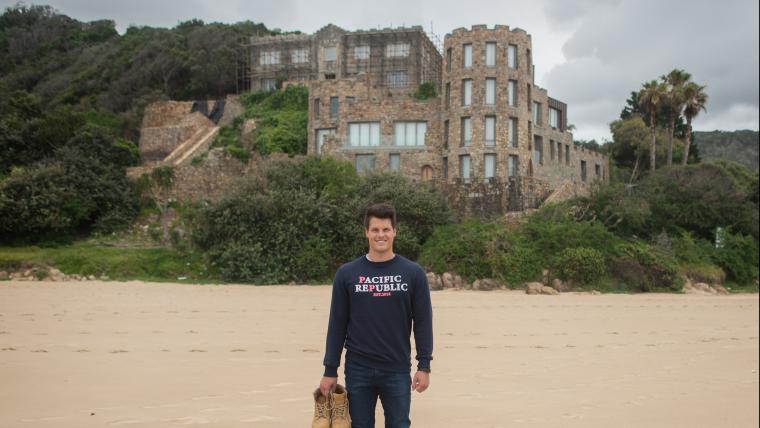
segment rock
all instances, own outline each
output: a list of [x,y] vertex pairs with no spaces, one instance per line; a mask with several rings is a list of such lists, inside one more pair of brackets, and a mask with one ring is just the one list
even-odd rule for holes
[[425,275],[427,276],[428,284],[430,290],[439,290],[443,289],[443,285],[440,276],[432,272],[429,272]]
[[558,278],[554,278],[551,283],[552,288],[559,291],[563,292],[565,291],[569,291],[570,288],[568,283],[563,282],[562,280]]
[[19,272],[12,272],[9,277],[11,281],[12,280],[18,280],[22,278],[24,276]]
[[591,293],[593,295],[601,295],[602,293],[597,290],[592,290]]
[[454,288],[454,283],[452,274],[448,272],[446,272],[441,276],[442,284],[443,288],[446,289]]
[[96,280],[96,277],[95,276],[91,274],[86,277],[87,280],[92,281]]
[[541,294],[543,286],[544,285],[538,282],[532,282],[526,284],[526,293],[530,295],[532,295]]
[[[489,291],[502,288],[503,284],[499,281],[495,279],[490,278],[486,278],[479,281],[478,289],[484,291]],[[473,289],[475,289],[475,284],[473,284]]]
[[23,272],[23,277],[27,277],[28,278],[33,276],[33,271],[31,270],[27,270]]
[[730,294],[728,290],[720,284],[715,284],[711,287],[715,290],[717,294],[722,295],[726,295]]
[[472,290],[480,290],[481,288],[481,280],[478,279],[474,281],[471,287]]
[[460,275],[453,275],[453,280],[454,288],[459,289],[465,288],[464,287],[465,283],[463,279]]
[[550,295],[558,295],[559,293],[558,291],[551,287],[547,286],[542,286],[541,290],[541,294]]
[[109,281],[110,279],[110,277],[106,275],[102,275],[100,278],[100,280],[105,281]]
[[696,283],[693,285],[695,289],[702,291],[707,294],[717,294],[717,292],[709,285],[705,283]]
[[61,271],[56,268],[51,268],[48,272],[48,279],[51,281],[62,281],[66,280],[65,275]]
[[0,271],[0,281],[5,281],[10,279],[10,275],[5,271]]

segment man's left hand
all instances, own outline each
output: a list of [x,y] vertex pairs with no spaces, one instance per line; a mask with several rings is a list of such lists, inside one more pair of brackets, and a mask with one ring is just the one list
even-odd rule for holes
[[412,383],[411,387],[413,391],[416,391],[420,393],[424,392],[428,387],[430,383],[430,374],[426,372],[422,371],[417,371],[412,379]]

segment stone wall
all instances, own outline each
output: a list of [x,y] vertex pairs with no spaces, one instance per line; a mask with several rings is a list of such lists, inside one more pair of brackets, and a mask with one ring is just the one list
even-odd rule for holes
[[175,176],[174,185],[167,197],[177,200],[184,201],[218,200],[226,190],[235,187],[237,181],[255,169],[252,162],[244,163],[232,156],[221,148],[215,148],[210,150],[197,161],[183,164],[175,168]]

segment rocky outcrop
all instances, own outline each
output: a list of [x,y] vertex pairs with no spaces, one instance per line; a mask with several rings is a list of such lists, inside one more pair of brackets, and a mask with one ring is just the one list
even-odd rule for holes
[[719,284],[710,285],[702,282],[692,283],[691,281],[687,281],[682,288],[682,292],[686,294],[707,295],[727,295],[729,294],[728,290]]

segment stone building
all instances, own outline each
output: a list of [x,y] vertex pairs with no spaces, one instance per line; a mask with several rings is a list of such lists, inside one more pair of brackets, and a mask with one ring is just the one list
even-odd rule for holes
[[607,156],[574,145],[572,135],[567,129],[568,108],[566,104],[548,96],[547,90],[535,85],[530,36],[524,30],[498,25],[492,29],[478,25],[469,29],[458,28],[445,36],[439,96],[425,100],[418,100],[411,96],[416,88],[413,84],[401,89],[391,90],[370,73],[331,79],[317,79],[309,82],[309,118],[308,153],[334,156],[352,162],[358,170],[397,170],[414,179],[431,180],[449,185],[487,185],[541,190],[541,195],[531,197],[531,201],[542,201],[550,194],[560,192],[566,197],[587,192],[593,180],[608,179]]
[[299,34],[253,37],[244,46],[249,63],[251,91],[275,89],[278,81],[314,81],[338,79],[368,74],[373,86],[383,86],[392,91],[406,91],[430,80],[440,85],[442,59],[439,51],[420,26],[404,28],[348,32],[330,23],[312,35]]

